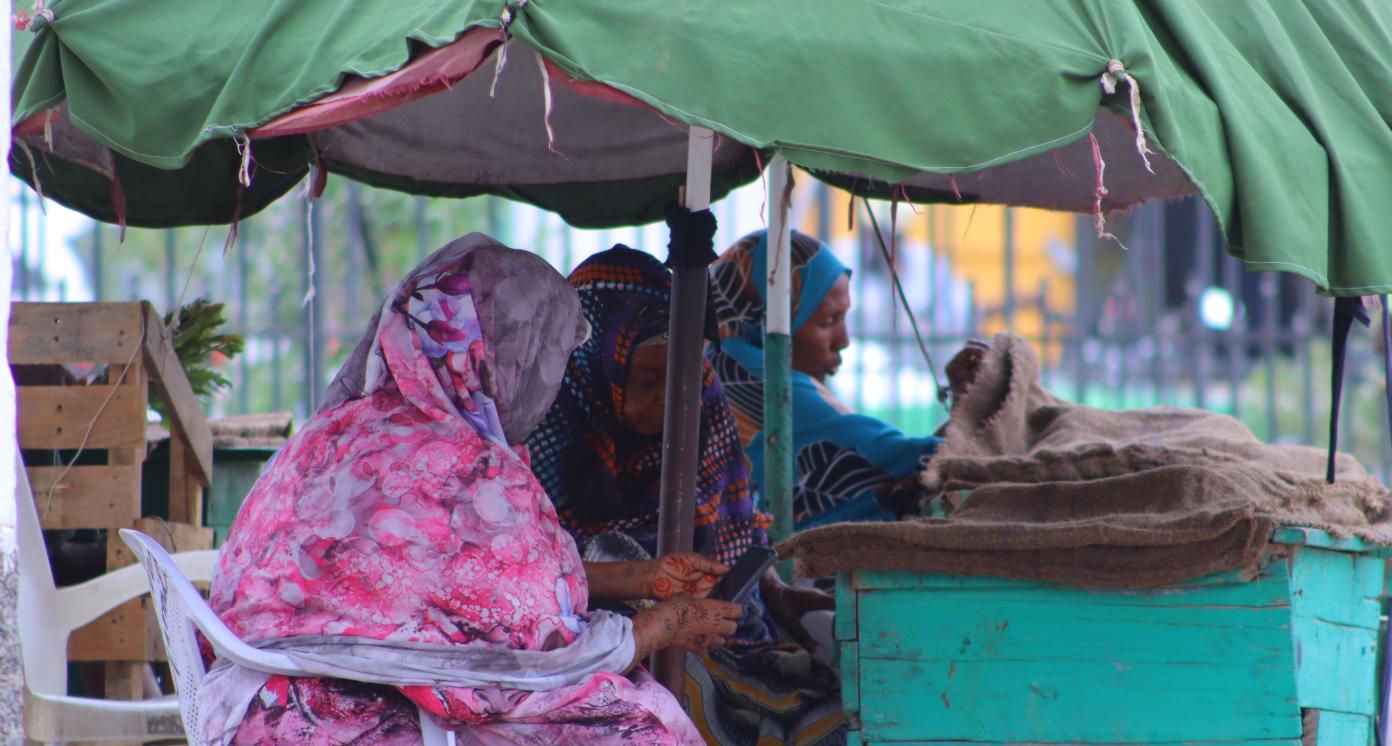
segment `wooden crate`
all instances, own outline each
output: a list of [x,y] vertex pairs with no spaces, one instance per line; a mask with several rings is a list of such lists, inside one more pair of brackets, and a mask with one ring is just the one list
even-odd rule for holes
[[1282,528],[1259,576],[1251,580],[1232,572],[1147,591],[1092,591],[1021,581],[890,572],[857,572],[839,579],[836,624],[845,708],[853,722],[852,744],[1174,744],[1245,744],[1249,746],[1372,746],[1379,699],[1378,674],[1385,632],[1380,620],[1387,604],[1386,550],[1307,529]]
[[[28,472],[44,529],[96,528],[108,530],[107,571],[135,562],[116,537],[117,528],[139,528],[175,551],[211,547],[211,530],[201,528],[203,489],[209,484],[212,464],[211,433],[174,352],[168,331],[150,303],[14,303],[11,310],[9,360],[12,366],[49,366],[91,363],[108,365],[107,376],[93,385],[18,385],[19,446],[27,452],[56,453],[58,465],[29,465]],[[140,698],[143,662],[164,659],[158,625],[146,599],[134,599],[74,633],[68,644],[72,661],[107,661],[107,697]],[[171,406],[170,504],[168,521],[141,517],[141,471],[146,452],[146,413],[150,383]]]

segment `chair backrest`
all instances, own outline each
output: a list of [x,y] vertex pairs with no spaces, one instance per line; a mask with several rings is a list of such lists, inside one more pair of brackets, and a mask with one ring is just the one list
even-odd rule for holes
[[198,692],[206,672],[192,621],[179,594],[171,589],[178,579],[192,587],[170,562],[166,566],[159,563],[158,559],[168,557],[160,546],[145,534],[123,528],[119,533],[145,569],[151,586],[151,594],[165,646],[185,729],[191,743],[200,743],[194,732],[198,724]]
[[120,529],[120,535],[148,573],[151,594],[164,641],[186,730],[192,742],[197,742],[193,731],[199,724],[197,695],[206,674],[196,632],[201,632],[208,640],[217,656],[248,668],[274,674],[299,675],[303,673],[290,659],[278,653],[258,650],[242,641],[215,614],[192,583],[182,574],[169,554],[151,537],[131,529]]
[[56,622],[61,618],[58,594],[50,567],[35,501],[23,462],[17,455],[15,466],[16,488],[14,493],[17,515],[17,540],[20,570],[17,615],[25,680],[29,689],[42,694],[67,695],[67,641],[71,630]]
[[[206,674],[195,631],[201,632],[208,640],[217,656],[253,670],[290,676],[310,675],[286,655],[254,648],[237,637],[208,606],[198,591],[180,571],[169,554],[151,537],[131,529],[122,529],[118,532],[148,573],[151,594],[167,651],[186,732],[191,743],[201,743],[195,734],[199,724],[197,694]],[[422,709],[420,717],[423,746],[455,746],[455,733],[443,731]]]

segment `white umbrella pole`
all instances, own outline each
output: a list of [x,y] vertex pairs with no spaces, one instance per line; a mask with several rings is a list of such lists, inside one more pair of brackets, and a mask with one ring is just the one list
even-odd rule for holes
[[770,538],[776,543],[787,538],[793,533],[793,461],[791,385],[791,228],[788,224],[789,201],[786,197],[790,176],[790,166],[780,154],[771,159],[769,169],[769,192],[770,196],[766,288],[764,358],[764,500],[774,519]]
[[[673,269],[663,441],[658,542],[658,555],[688,551],[692,549],[698,459],[702,381],[703,330],[708,279],[706,268],[684,266],[677,261]],[[691,127],[689,138],[685,206],[693,212],[709,208],[714,134],[708,129]],[[654,662],[654,675],[675,695],[682,691],[686,654],[680,650],[659,651]]]
[[706,128],[692,127],[689,134],[687,168],[687,180],[685,192],[685,207],[693,211],[708,209],[711,204],[711,191],[714,133]]

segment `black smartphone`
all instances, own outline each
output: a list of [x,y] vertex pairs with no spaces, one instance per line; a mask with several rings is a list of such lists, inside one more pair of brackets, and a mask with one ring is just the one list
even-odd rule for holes
[[712,591],[710,598],[743,604],[747,600],[760,579],[777,559],[777,554],[773,549],[765,547],[752,547],[740,557]]

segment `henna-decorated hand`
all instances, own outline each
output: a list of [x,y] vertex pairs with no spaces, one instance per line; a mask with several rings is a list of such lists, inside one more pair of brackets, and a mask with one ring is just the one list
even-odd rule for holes
[[706,597],[728,570],[726,566],[696,553],[680,553],[653,560],[585,563],[585,571],[589,582],[591,599],[606,601],[631,601],[643,599],[665,599],[684,594],[699,597]]
[[660,603],[653,611],[658,614],[666,630],[672,633],[666,645],[692,651],[699,651],[724,645],[727,638],[735,633],[738,620],[743,616],[743,607],[730,602],[681,596]]
[[706,598],[718,582],[729,570],[727,566],[694,552],[666,555],[652,562],[651,579],[649,586],[651,597],[661,600],[685,594],[700,598]]
[[635,664],[656,650],[671,647],[697,652],[724,645],[728,637],[735,633],[738,621],[744,613],[741,606],[728,602],[684,596],[680,596],[659,603],[654,608],[639,614],[634,618],[635,652]]

